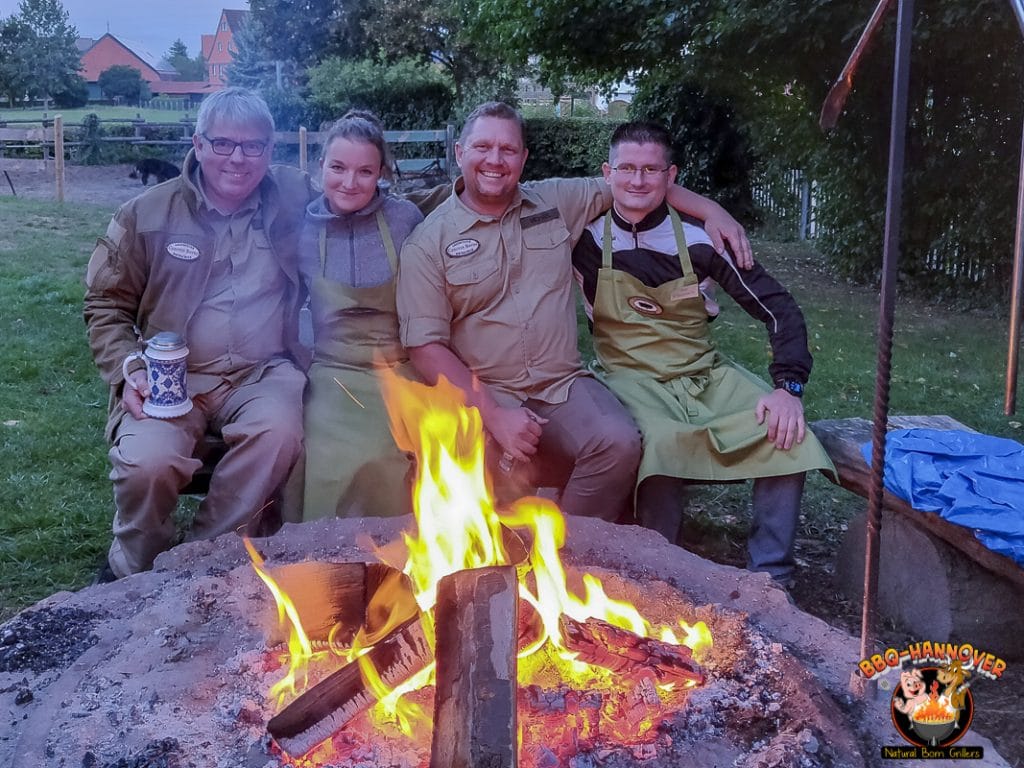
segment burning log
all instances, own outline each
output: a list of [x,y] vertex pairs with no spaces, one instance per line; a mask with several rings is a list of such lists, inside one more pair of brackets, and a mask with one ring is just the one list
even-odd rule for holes
[[[399,571],[382,564],[307,561],[275,567],[270,573],[282,592],[288,595],[302,621],[304,631],[314,641],[326,641],[334,629],[334,642],[339,645],[348,645],[359,628],[364,626],[372,633],[386,624],[388,614],[409,618],[418,612],[409,578]],[[268,631],[267,644],[272,646],[286,642],[288,638],[288,625]]]
[[678,682],[685,685],[702,684],[705,678],[703,672],[693,659],[689,648],[670,644],[650,638],[645,638],[592,617],[581,624],[564,614],[560,618],[560,626],[566,648],[577,653],[580,660],[605,668],[634,680],[652,675],[662,682]]
[[[301,695],[269,721],[268,732],[289,755],[300,756],[344,727],[352,718],[375,703],[376,699],[364,681],[359,662],[355,661],[335,672]],[[381,679],[387,686],[393,687],[425,668],[432,660],[432,653],[424,633],[421,619],[418,615],[399,626],[373,647],[365,656],[378,672]]]
[[434,727],[430,768],[514,768],[517,764],[517,622],[518,582],[515,566],[500,566],[461,571],[440,580],[436,608],[436,681]]

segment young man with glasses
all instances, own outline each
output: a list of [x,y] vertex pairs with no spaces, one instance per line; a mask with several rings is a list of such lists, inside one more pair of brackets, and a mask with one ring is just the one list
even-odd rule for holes
[[[92,255],[86,279],[85,318],[94,358],[111,391],[111,409],[107,427],[116,508],[105,580],[149,569],[155,557],[173,544],[178,493],[201,465],[193,450],[209,429],[220,434],[227,446],[196,515],[188,538],[211,538],[227,531],[255,530],[260,515],[302,453],[302,402],[307,352],[298,339],[298,311],[302,296],[295,251],[306,202],[315,194],[308,176],[297,168],[270,165],[275,124],[265,102],[256,94],[241,88],[229,88],[205,98],[198,113],[196,131],[180,177],[151,188],[119,208]],[[187,388],[194,407],[187,414],[168,419],[148,417],[142,410],[148,391],[146,371],[138,360],[124,362],[157,333],[169,331],[179,334],[188,345]]]
[[[582,287],[603,380],[629,410],[643,433],[643,455],[638,476],[636,503],[639,522],[676,541],[681,529],[686,481],[734,481],[754,478],[752,528],[748,541],[748,568],[768,573],[781,584],[788,584],[794,572],[794,543],[806,470],[835,470],[815,437],[806,428],[801,398],[812,367],[803,315],[791,295],[757,263],[742,273],[728,253],[717,253],[703,229],[684,223],[665,201],[674,186],[678,168],[671,162],[671,136],[663,126],[638,121],[617,127],[603,171],[613,195],[612,209],[589,223],[573,252],[573,268]],[[711,277],[752,317],[766,326],[772,350],[771,387],[718,352],[710,338],[707,313],[699,285]]]

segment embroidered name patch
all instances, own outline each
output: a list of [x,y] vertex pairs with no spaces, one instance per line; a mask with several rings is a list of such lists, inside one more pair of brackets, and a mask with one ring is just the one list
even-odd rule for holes
[[633,296],[627,300],[629,305],[636,311],[642,314],[653,315],[659,315],[663,313],[663,308],[657,303],[647,297],[637,296]]
[[521,228],[526,229],[559,218],[559,211],[555,208],[554,208],[521,218]]
[[196,246],[186,243],[176,242],[174,243],[169,243],[166,247],[167,252],[173,257],[185,261],[192,261],[199,258],[200,252]]
[[455,241],[451,243],[446,247],[445,251],[447,255],[453,258],[459,258],[464,257],[476,252],[480,247],[479,241],[471,238],[466,238]]
[[675,289],[672,293],[670,297],[673,300],[680,300],[697,298],[700,293],[699,284],[695,283],[692,283],[687,285],[683,285]]

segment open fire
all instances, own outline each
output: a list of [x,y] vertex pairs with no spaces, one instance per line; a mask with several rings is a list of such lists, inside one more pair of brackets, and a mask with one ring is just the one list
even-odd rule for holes
[[565,540],[565,521],[554,503],[538,498],[521,499],[508,509],[495,509],[484,461],[484,435],[478,411],[464,406],[461,392],[443,380],[435,388],[386,375],[383,386],[396,442],[417,457],[417,476],[414,488],[415,533],[405,533],[403,551],[377,551],[381,563],[355,574],[352,565],[306,563],[272,574],[253,547],[247,544],[256,571],[273,594],[282,627],[287,628],[287,651],[279,654],[286,671],[269,692],[279,711],[267,728],[292,766],[312,768],[350,757],[370,739],[401,739],[433,766],[470,765],[556,765],[582,745],[625,744],[653,753],[659,719],[682,708],[690,690],[705,680],[698,662],[713,644],[705,622],[678,618],[670,625],[655,626],[631,603],[610,597],[598,577],[585,572],[573,587],[559,554]]

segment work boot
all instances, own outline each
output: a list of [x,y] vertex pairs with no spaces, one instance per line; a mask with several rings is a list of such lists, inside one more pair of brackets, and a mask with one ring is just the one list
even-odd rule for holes
[[91,582],[91,586],[108,583],[116,581],[118,577],[114,572],[111,566],[108,558],[104,556],[102,564],[100,568]]

